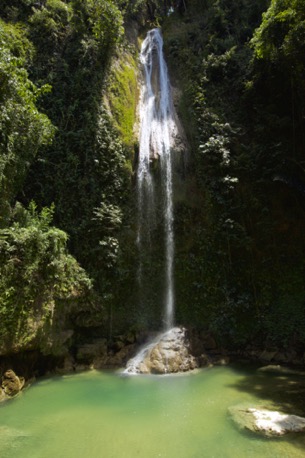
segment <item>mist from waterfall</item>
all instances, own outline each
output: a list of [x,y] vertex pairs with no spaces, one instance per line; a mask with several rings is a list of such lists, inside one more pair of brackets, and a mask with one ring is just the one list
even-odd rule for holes
[[[138,277],[140,290],[142,289],[143,275],[143,261],[145,253],[149,251],[152,240],[152,233],[156,225],[156,216],[160,207],[163,216],[165,267],[165,283],[164,314],[165,329],[170,329],[174,323],[174,302],[175,304],[173,271],[174,265],[174,238],[173,189],[173,168],[171,151],[178,131],[175,121],[174,110],[171,94],[167,67],[163,54],[163,41],[160,29],[156,28],[148,32],[147,36],[142,45],[140,60],[143,67],[143,81],[142,85],[139,111],[140,123],[139,154],[139,160],[137,172],[137,190],[138,224],[137,242],[140,255],[140,261]],[[159,197],[160,195],[153,171],[154,161],[159,159],[161,180],[161,203]]]

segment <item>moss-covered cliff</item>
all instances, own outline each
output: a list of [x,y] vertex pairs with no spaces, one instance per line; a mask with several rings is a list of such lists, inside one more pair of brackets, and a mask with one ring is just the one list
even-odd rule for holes
[[131,17],[136,10],[119,2],[68,1],[52,0],[37,2],[27,0],[20,2],[1,2],[1,109],[1,248],[1,288],[0,301],[1,325],[0,334],[2,354],[35,349],[47,353],[63,354],[75,343],[76,329],[102,326],[102,333],[108,334],[109,311],[113,306],[122,276],[120,272],[121,256],[120,238],[128,213],[134,150],[133,128],[137,99],[137,25]]
[[178,315],[181,322],[211,327],[228,343],[241,346],[250,341],[272,346],[304,345],[304,223],[304,171],[303,134],[304,130],[303,101],[304,56],[302,43],[304,8],[303,2],[261,1],[254,2],[243,0],[229,4],[224,1],[188,1],[183,14],[172,14],[164,23],[166,49],[172,72],[183,89],[180,111],[192,148],[193,168],[190,175],[196,182],[192,198],[177,209],[178,255],[177,259]]

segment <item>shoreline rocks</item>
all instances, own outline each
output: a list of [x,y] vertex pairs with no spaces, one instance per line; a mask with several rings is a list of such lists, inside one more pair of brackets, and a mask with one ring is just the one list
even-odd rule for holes
[[[142,344],[146,350],[156,339],[156,332],[144,330],[129,330],[126,333],[115,335],[110,339],[105,337],[105,332],[95,330],[93,336],[87,333],[78,335],[66,352],[58,354],[44,353],[40,349],[0,356],[0,379],[6,369],[12,367],[16,372],[25,376],[26,380],[45,375],[64,374],[93,369],[101,370],[123,368],[133,355],[137,352]],[[176,367],[170,368],[169,372],[190,370],[195,367],[208,367],[216,365],[225,365],[229,363],[253,364],[267,366],[258,370],[265,372],[271,372],[302,375],[305,368],[305,359],[301,348],[284,352],[279,348],[268,345],[260,347],[250,344],[242,349],[234,350],[220,345],[215,336],[209,329],[186,328],[175,328],[182,330],[187,341],[187,354],[192,356],[191,363],[186,364],[190,369],[183,367],[183,363],[175,362],[173,366],[178,365],[180,369]],[[149,363],[150,368],[142,368],[142,373],[166,373],[164,361],[176,359],[173,352],[169,359],[167,355],[162,363],[162,353],[166,352],[168,343],[164,342],[151,353],[156,363]],[[7,396],[0,388],[0,400]]]
[[25,383],[25,379],[22,377],[18,377],[12,369],[10,369],[6,371],[2,377],[0,396],[0,401],[7,400],[5,399],[11,398],[18,394],[22,389],[23,388]]
[[240,428],[249,430],[256,433],[269,437],[282,436],[290,433],[305,432],[305,418],[299,416],[286,414],[270,410],[251,407],[240,406],[230,407],[229,411],[233,420]]

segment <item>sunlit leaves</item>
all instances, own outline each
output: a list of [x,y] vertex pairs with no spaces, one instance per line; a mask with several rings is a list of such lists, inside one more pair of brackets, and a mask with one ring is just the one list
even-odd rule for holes
[[293,58],[298,53],[298,48],[304,52],[305,21],[305,13],[304,2],[301,0],[272,0],[270,7],[263,16],[263,20],[260,26],[256,31],[252,40],[252,45],[255,52],[255,56],[259,59],[267,59],[274,60],[279,59],[281,55],[287,58]]
[[33,201],[27,210],[18,203],[15,207],[9,227],[0,230],[0,331],[1,343],[6,345],[6,349],[19,350],[38,337],[43,329],[52,318],[58,300],[74,301],[90,290],[91,284],[84,271],[80,268],[75,259],[68,255],[66,250],[67,234],[51,225],[54,208],[43,208],[39,213]]
[[17,30],[15,41],[17,46],[14,46],[14,35],[8,32],[8,28],[0,21],[0,37],[1,41],[0,54],[0,142],[0,192],[1,198],[0,217],[3,217],[7,210],[9,204],[19,190],[25,178],[28,169],[40,146],[49,143],[54,134],[54,128],[46,115],[39,112],[36,106],[37,97],[42,93],[50,90],[49,86],[39,89],[29,80],[27,71],[24,67],[27,49],[22,50],[22,43],[19,39]]

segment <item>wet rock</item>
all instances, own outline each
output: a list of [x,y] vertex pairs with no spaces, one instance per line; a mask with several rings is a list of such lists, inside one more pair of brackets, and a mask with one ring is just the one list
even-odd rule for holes
[[196,359],[190,354],[189,347],[189,342],[186,336],[186,330],[183,328],[173,328],[163,334],[139,352],[137,356],[128,362],[127,366],[126,373],[141,373],[146,374],[150,373],[157,374],[184,372],[195,369],[198,365]]
[[10,369],[6,371],[2,377],[2,389],[5,395],[12,396],[14,396],[19,393],[22,389],[24,385],[25,381],[23,377],[18,377],[13,370]]
[[305,432],[305,418],[294,415],[283,414],[277,411],[240,406],[239,406],[229,408],[229,411],[233,419],[238,426],[266,436],[282,436],[288,433]]

